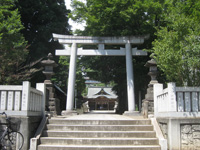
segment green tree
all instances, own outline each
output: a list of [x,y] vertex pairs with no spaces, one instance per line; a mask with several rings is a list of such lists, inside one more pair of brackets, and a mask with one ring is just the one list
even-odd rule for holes
[[199,72],[200,62],[199,58],[200,56],[200,38],[199,40],[200,28],[199,24],[200,22],[199,18],[200,12],[199,8],[200,4],[200,1],[190,0],[181,1],[175,0],[177,1],[170,1],[169,6],[164,16],[164,20],[168,25],[165,27],[158,28],[157,39],[153,43],[153,48],[154,56],[159,66],[163,72],[166,76],[168,81],[172,81],[177,83],[177,85],[181,85],[198,86],[200,85],[200,70]]
[[68,78],[69,66],[70,57],[66,56],[60,56],[59,58],[58,65],[59,63],[59,67],[56,67],[54,72],[56,72],[52,79],[52,80],[55,84],[59,85],[59,87],[66,90],[67,88],[67,82]]
[[[45,58],[49,53],[55,54],[55,49],[59,49],[64,48],[58,42],[53,40],[52,33],[65,34],[70,34],[70,28],[68,22],[68,16],[69,10],[67,10],[65,5],[64,0],[33,0],[35,1],[27,0],[16,0],[16,7],[19,11],[21,16],[21,20],[25,28],[21,32],[24,36],[28,42],[29,48],[28,46],[29,52],[27,58],[26,56],[26,61],[23,65],[24,68],[28,68],[25,70],[32,70],[29,74],[28,78],[33,84],[37,82],[43,81],[45,77],[42,73],[42,68],[40,63],[39,63],[41,59]],[[56,62],[58,62],[59,57],[56,57]]]
[[[64,90],[68,89],[67,88],[68,82],[68,77],[69,67],[70,57],[68,56],[60,56],[58,64],[59,64],[59,67],[55,69],[56,74],[55,75],[52,80],[53,80],[55,84],[60,85],[58,86]],[[76,86],[77,94],[80,96],[84,90],[85,88],[85,82],[84,77],[82,73],[82,66],[83,68],[82,61],[81,63],[78,59],[77,63],[76,80]]]
[[20,32],[23,28],[23,26],[20,19],[20,15],[17,9],[14,8],[15,4],[14,5],[15,0],[0,0],[0,84],[4,84],[17,83],[19,79],[19,77],[17,74],[18,71],[21,63],[25,60],[27,53],[26,46],[27,44],[23,36]]
[[[80,22],[84,20],[87,26],[83,32],[77,31],[76,33],[83,35],[98,36],[120,36],[141,35],[150,34],[150,39],[142,45],[136,45],[139,49],[146,48],[151,48],[151,43],[155,38],[154,34],[157,26],[161,26],[165,22],[161,22],[162,18],[163,6],[164,8],[165,4],[159,1],[143,0],[108,0],[104,1],[100,0],[87,0],[87,3],[85,4],[77,0],[73,0],[73,4],[74,10],[71,15],[72,19],[76,21]],[[82,56],[82,61],[84,62],[84,66],[91,71],[86,73],[93,79],[100,80],[104,82],[113,81],[117,84],[114,88],[117,92],[120,99],[120,108],[122,105],[121,111],[123,112],[126,108],[125,103],[126,95],[126,80],[125,61],[125,57],[99,57],[83,58]],[[134,65],[135,86],[137,90],[144,90],[147,85],[149,81],[147,75],[147,68],[144,67],[144,65],[149,58],[147,57],[136,57],[133,59]],[[111,48],[120,48],[115,46]]]
[[23,24],[25,28],[22,31],[23,34],[28,42],[29,46],[29,51],[30,49],[28,60],[31,61],[36,60],[39,58],[47,56],[50,51],[53,55],[55,53],[55,49],[60,47],[57,42],[53,41],[52,33],[64,34],[68,34],[70,33],[68,21],[68,17],[69,10],[67,10],[65,5],[64,0],[33,0],[35,1],[27,0],[18,0],[18,2],[16,2],[17,7],[19,10],[21,15],[21,19]]
[[157,1],[152,2],[151,0],[109,0],[105,1],[97,0],[87,0],[87,3],[85,4],[77,0],[73,0],[73,5],[74,10],[71,15],[72,19],[78,22],[86,21],[86,26],[85,30],[82,34],[88,35],[99,36],[123,36],[133,35],[150,34],[155,32],[155,28],[153,28],[161,23],[159,22],[163,9],[162,9],[164,4]]

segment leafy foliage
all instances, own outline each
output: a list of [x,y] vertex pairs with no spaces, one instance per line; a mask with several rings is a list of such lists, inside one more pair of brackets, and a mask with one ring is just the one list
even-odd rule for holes
[[87,3],[85,4],[77,0],[73,0],[73,4],[74,10],[71,15],[72,19],[73,19],[79,22],[85,20],[87,25],[85,30],[82,34],[97,36],[120,36],[137,35],[153,33],[155,30],[153,24],[159,24],[159,18],[162,11],[162,4],[158,2],[153,2],[149,0],[109,0],[105,1],[97,0],[87,0]]
[[180,1],[172,1],[168,8],[167,12],[165,14],[164,20],[168,26],[159,28],[157,34],[157,39],[153,43],[153,51],[155,54],[155,58],[159,65],[159,66],[167,77],[168,81],[172,81],[177,83],[179,85],[200,86],[200,69],[199,71],[200,63],[199,57],[200,55],[200,41],[199,37],[200,31],[199,21],[200,21],[198,17],[200,13],[198,6],[200,5],[200,2],[189,0],[185,0],[184,2]]
[[[40,60],[44,58],[50,53],[55,54],[55,49],[59,49],[63,47],[57,42],[53,40],[52,33],[65,34],[69,34],[70,32],[68,21],[68,16],[69,10],[67,10],[65,5],[64,0],[36,0],[32,1],[28,0],[15,0],[15,6],[19,11],[21,16],[21,20],[24,27],[21,32],[24,36],[27,41],[29,46],[28,45],[29,52],[26,59],[22,65],[20,70],[22,75],[26,80],[30,80],[32,84],[43,81],[45,78],[42,72],[42,68],[40,63]],[[58,56],[55,61],[58,62]]]
[[[1,53],[0,58],[1,69],[0,70],[0,84],[17,84],[24,80],[30,80],[32,83],[44,81],[44,76],[42,73],[42,68],[39,62],[50,53],[54,53],[55,49],[62,48],[62,47],[58,42],[54,41],[53,42],[52,33],[68,34],[70,33],[68,21],[68,16],[69,10],[67,10],[65,5],[64,0],[37,0],[33,1],[27,0],[0,0],[0,52]],[[29,51],[26,50],[27,47]]]
[[14,0],[0,0],[0,67],[0,84],[9,84],[12,82],[17,82],[18,79],[19,81],[19,76],[15,75],[19,69],[20,65],[25,59],[28,51],[26,49],[26,44],[27,44],[23,36],[20,32],[23,28],[23,26],[20,20],[20,16],[18,10],[13,8],[15,7]]
[[57,85],[63,89],[67,89],[67,80],[69,69],[69,57],[65,56],[60,56],[59,61],[58,60],[59,67],[55,68],[55,72],[56,72],[52,79],[53,82]]
[[[59,87],[66,90],[67,89],[68,81],[67,77],[68,77],[70,57],[68,56],[60,56],[58,64],[59,64],[59,66],[55,71],[56,73],[53,78],[52,81],[54,81],[55,84],[59,85]],[[78,96],[80,96],[85,89],[85,81],[83,77],[82,71],[82,67],[83,67],[81,62],[78,59],[77,63],[76,80],[76,86],[77,84],[76,88]]]
[[16,2],[17,7],[19,10],[21,15],[21,19],[23,24],[25,28],[22,32],[28,42],[30,53],[29,51],[29,56],[27,59],[28,62],[31,62],[40,58],[47,56],[49,52],[50,53],[54,54],[55,49],[57,48],[61,48],[61,47],[58,43],[58,42],[53,41],[52,33],[64,34],[68,34],[70,33],[68,21],[68,17],[69,10],[67,10],[65,5],[64,0],[36,0],[32,1],[28,0],[18,0],[18,2]]

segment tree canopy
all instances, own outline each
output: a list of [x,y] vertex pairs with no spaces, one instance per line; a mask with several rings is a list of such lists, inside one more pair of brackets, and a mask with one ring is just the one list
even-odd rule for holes
[[20,19],[21,19],[18,9],[15,9],[15,1],[13,0],[0,0],[0,84],[9,84],[13,82],[17,82],[19,76],[15,76],[18,70],[20,65],[25,59],[27,55],[27,52],[26,47],[27,43],[24,38],[20,31],[23,29],[23,26]]
[[32,61],[36,60],[39,58],[46,56],[50,53],[54,54],[56,48],[60,47],[58,43],[53,41],[52,33],[65,34],[69,34],[70,32],[68,21],[68,16],[69,10],[67,10],[65,5],[64,0],[32,0],[34,1],[28,0],[19,0],[15,3],[20,12],[21,18],[24,28],[22,32],[29,45],[29,56],[27,60]]
[[164,73],[166,76],[168,81],[172,81],[177,83],[177,85],[200,86],[200,58],[199,60],[200,54],[200,37],[199,39],[200,31],[200,25],[199,27],[200,19],[199,20],[200,12],[200,8],[199,10],[200,2],[198,1],[192,0],[178,1],[180,0],[168,1],[168,8],[164,14],[163,13],[164,19],[163,21],[167,24],[166,25],[157,29],[157,34],[156,32],[157,37],[153,43],[153,49],[154,57],[158,63],[159,67]]
[[105,1],[97,0],[87,0],[87,3],[85,4],[77,0],[73,0],[73,5],[74,10],[71,15],[72,19],[78,22],[86,21],[86,26],[85,30],[82,34],[97,36],[117,36],[115,35],[122,36],[148,34],[155,32],[154,25],[157,26],[159,23],[159,19],[162,13],[162,4],[158,1],[153,2],[149,0],[109,0]]
[[1,53],[0,58],[0,63],[1,67],[0,72],[0,84],[19,84],[23,80],[28,80],[34,83],[43,81],[44,77],[41,72],[42,68],[39,62],[50,53],[54,54],[55,50],[62,47],[59,43],[53,40],[52,33],[66,34],[70,34],[70,28],[68,22],[68,16],[69,10],[67,10],[65,5],[64,0],[36,0],[32,1],[28,0],[1,0],[0,3],[0,51]]

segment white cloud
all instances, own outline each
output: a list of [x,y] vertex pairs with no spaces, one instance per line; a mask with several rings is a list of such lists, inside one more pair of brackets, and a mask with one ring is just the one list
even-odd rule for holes
[[[72,31],[75,31],[77,29],[84,30],[84,26],[87,24],[83,23],[77,23],[70,19],[69,18],[69,23],[72,28],[71,27]],[[65,2],[67,9],[73,10],[72,9],[71,5],[70,7],[71,3],[71,0],[65,0]],[[86,0],[79,0],[81,1],[85,3],[86,3]]]
[[67,8],[67,9],[71,9],[70,3],[71,5],[71,0],[65,0],[65,4]]

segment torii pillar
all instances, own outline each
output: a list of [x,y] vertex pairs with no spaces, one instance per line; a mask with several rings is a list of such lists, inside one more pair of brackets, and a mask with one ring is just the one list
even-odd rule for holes
[[131,112],[135,111],[135,100],[134,85],[133,67],[132,60],[132,53],[131,49],[132,51],[131,45],[132,44],[128,43],[125,45],[126,53],[126,66],[127,82],[127,91],[128,97],[127,95],[128,99],[128,111]]
[[[138,55],[140,56],[147,55],[147,53],[141,50],[137,50],[137,48],[132,48],[132,44],[141,44],[145,41],[144,40],[148,38],[148,36],[144,36],[118,37],[99,37],[79,36],[63,35],[53,34],[54,39],[58,40],[60,44],[71,44],[71,47],[69,47],[63,50],[56,50],[56,55],[61,56],[70,56],[70,64],[69,71],[67,95],[66,110],[61,113],[65,115],[75,112],[73,111],[74,105],[74,93],[75,89],[76,67],[76,63],[77,55],[92,56],[126,56],[126,63],[127,81],[128,107],[128,111],[124,114],[131,115],[135,115],[135,104],[134,83],[133,71],[132,56],[134,55]],[[106,46],[103,44],[114,44],[112,45],[120,44],[120,45],[124,44],[126,48],[120,48],[120,50],[110,50],[103,48]],[[98,49],[91,50],[86,50],[82,48],[77,48],[77,44],[85,45],[94,44],[98,44]]]
[[77,53],[77,45],[76,43],[72,43],[71,52],[70,63],[69,70],[68,85],[67,99],[66,106],[66,110],[70,112],[73,110],[74,106],[74,101],[75,85],[76,73],[76,69]]

